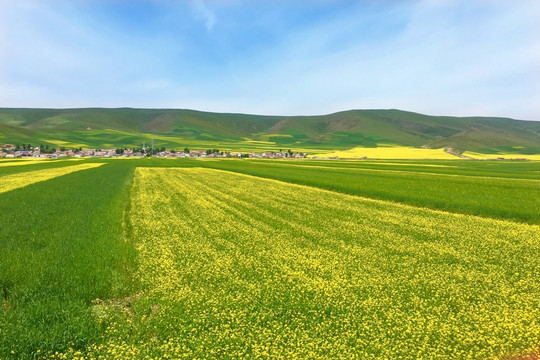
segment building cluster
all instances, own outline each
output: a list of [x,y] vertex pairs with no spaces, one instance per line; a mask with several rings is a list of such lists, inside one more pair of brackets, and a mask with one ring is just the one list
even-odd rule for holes
[[0,146],[0,158],[19,158],[23,157],[42,158],[80,157],[109,157],[118,156],[116,149],[67,149],[63,148],[57,149],[53,148],[49,150],[50,148],[25,146],[22,148],[12,144],[4,144]]
[[21,158],[19,157],[46,158],[79,157],[101,157],[105,158],[118,157],[145,157],[150,156],[164,158],[229,158],[233,157],[240,158],[303,158],[307,157],[307,153],[294,153],[290,151],[268,152],[257,153],[253,152],[236,152],[220,151],[215,149],[203,150],[190,150],[186,148],[184,151],[166,150],[162,148],[154,151],[141,148],[137,149],[129,148],[107,149],[69,149],[62,148],[49,150],[49,148],[39,147],[24,146],[24,148],[11,144],[0,144],[0,158]]
[[264,152],[260,153],[250,152],[235,152],[221,151],[199,150],[191,150],[188,152],[180,152],[164,151],[158,152],[153,156],[158,157],[195,158],[270,158],[274,159],[283,158],[303,158],[307,157],[307,153],[276,152]]

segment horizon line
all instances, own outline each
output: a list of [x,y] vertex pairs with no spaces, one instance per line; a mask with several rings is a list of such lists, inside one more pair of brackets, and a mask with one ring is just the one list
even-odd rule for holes
[[117,107],[95,106],[69,107],[10,107],[0,106],[0,110],[8,109],[11,110],[93,110],[119,110],[123,109],[136,110],[174,111],[191,111],[203,113],[230,115],[243,115],[250,116],[273,117],[316,117],[329,116],[346,112],[361,111],[396,111],[409,113],[432,117],[465,118],[475,118],[508,119],[516,121],[540,121],[540,120],[528,119],[519,119],[507,116],[497,116],[475,115],[460,116],[450,115],[437,115],[408,110],[404,110],[395,108],[355,108],[346,110],[342,110],[329,113],[308,115],[303,114],[299,115],[280,115],[264,114],[237,112],[219,111],[211,111],[188,108],[160,107],[143,107],[121,106]]

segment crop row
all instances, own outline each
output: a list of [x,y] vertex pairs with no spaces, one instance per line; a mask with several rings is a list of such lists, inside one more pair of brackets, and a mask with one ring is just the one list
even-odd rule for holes
[[[288,162],[204,161],[201,166],[232,171],[299,184],[313,186],[344,193],[398,202],[459,213],[518,221],[536,224],[540,224],[540,179],[532,179],[497,177],[492,173],[488,176],[455,174],[452,168],[440,170],[436,173],[409,171],[405,165],[402,169],[374,168],[370,163],[349,165],[343,163],[318,165],[316,161]],[[467,168],[468,164],[461,163],[462,168]]]

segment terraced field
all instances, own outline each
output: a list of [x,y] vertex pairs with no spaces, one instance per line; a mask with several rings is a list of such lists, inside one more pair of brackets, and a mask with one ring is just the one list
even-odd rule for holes
[[[0,262],[0,280],[2,304],[0,311],[0,358],[74,358],[105,359],[124,358],[306,358],[501,359],[532,354],[540,350],[539,309],[540,288],[539,227],[533,214],[538,204],[538,164],[492,164],[461,162],[364,162],[164,161],[147,159],[131,161],[108,161],[61,164],[15,166],[0,176],[0,184],[11,176],[31,178],[44,170],[63,175],[0,193],[0,210],[8,219],[0,231],[0,249],[9,261]],[[454,196],[458,205],[442,212],[443,202],[432,201],[434,188],[441,194],[451,194],[457,185],[465,189],[465,197]],[[397,188],[417,178],[417,201],[400,199]],[[480,188],[477,203],[463,199],[474,196],[474,181]],[[490,194],[494,208],[482,212]],[[473,213],[479,209],[481,216],[459,213],[460,207]],[[67,171],[85,165],[87,170]],[[326,180],[334,177],[335,188]],[[61,215],[61,222],[49,222]]]

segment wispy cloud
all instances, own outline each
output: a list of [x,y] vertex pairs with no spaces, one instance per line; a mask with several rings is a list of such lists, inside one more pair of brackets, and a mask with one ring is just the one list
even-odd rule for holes
[[216,16],[214,12],[209,9],[203,0],[192,0],[192,6],[198,18],[203,20],[205,24],[206,29],[211,32],[216,22]]
[[540,21],[540,3],[535,0],[509,2],[480,0],[473,2],[463,0],[383,2],[275,1],[174,1],[166,0],[123,2],[101,0],[74,2],[27,0],[12,2],[0,0],[0,106],[41,106],[58,107],[91,106],[177,107],[216,111],[276,114],[309,114],[326,113],[353,108],[397,108],[433,114],[458,115],[491,115],[540,120]]

